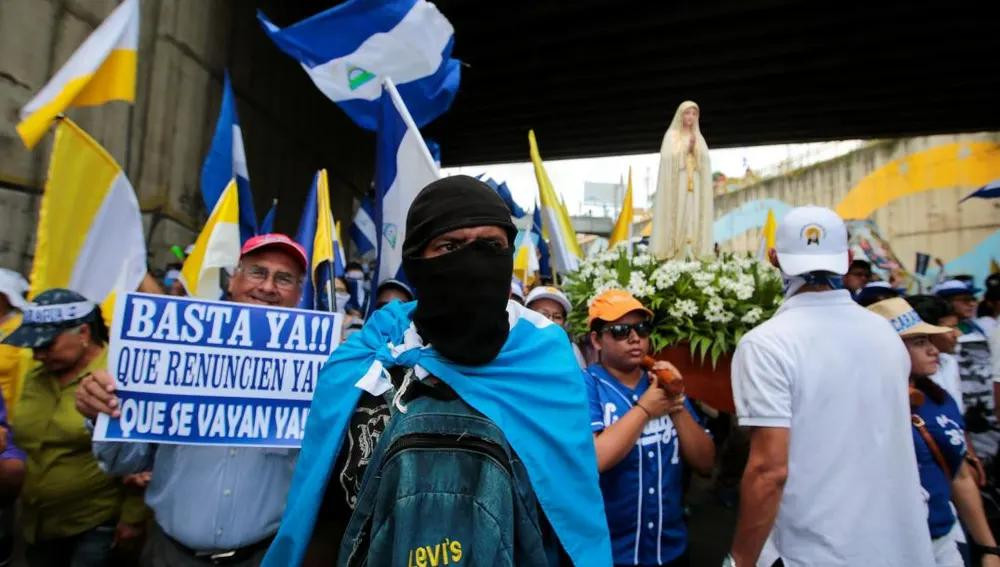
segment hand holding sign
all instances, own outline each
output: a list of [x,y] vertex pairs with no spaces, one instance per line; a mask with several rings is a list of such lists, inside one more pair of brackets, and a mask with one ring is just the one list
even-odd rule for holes
[[76,391],[75,398],[76,409],[83,415],[91,419],[96,419],[99,414],[103,413],[113,418],[120,417],[119,402],[116,393],[116,388],[113,378],[106,370],[98,370],[84,377]]
[[272,447],[299,447],[320,369],[340,340],[341,314],[185,298],[130,293],[119,296],[110,337],[108,368],[85,377],[77,391],[76,405],[81,414],[96,418],[95,441],[141,441],[162,443]]

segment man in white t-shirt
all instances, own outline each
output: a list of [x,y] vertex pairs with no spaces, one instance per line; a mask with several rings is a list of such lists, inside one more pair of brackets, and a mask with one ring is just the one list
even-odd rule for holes
[[[751,427],[750,453],[742,481],[740,514],[729,563],[742,567],[757,565],[766,539],[786,566],[931,566],[934,562],[911,434],[907,388],[910,366],[908,353],[889,322],[857,305],[839,284],[839,277],[847,271],[850,260],[845,224],[832,210],[811,206],[792,209],[780,223],[770,261],[780,268],[786,285],[786,299],[776,315],[746,335],[737,346],[732,365],[733,391],[740,425]],[[770,557],[763,564],[770,565],[776,558]]]

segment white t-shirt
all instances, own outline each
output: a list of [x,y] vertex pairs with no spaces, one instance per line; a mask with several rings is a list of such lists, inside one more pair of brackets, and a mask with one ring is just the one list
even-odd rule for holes
[[975,318],[975,322],[983,331],[986,336],[989,337],[995,332],[998,327],[998,319],[994,317],[986,316]]
[[930,376],[930,379],[947,392],[955,401],[958,406],[960,413],[965,413],[958,362],[956,357],[950,353],[939,353],[939,368],[937,372]]
[[790,428],[788,475],[771,539],[786,566],[932,566],[934,562],[912,437],[908,398],[909,356],[902,342],[887,320],[857,305],[846,290],[801,293],[786,300],[775,316],[740,339],[732,364],[733,391],[740,425]]

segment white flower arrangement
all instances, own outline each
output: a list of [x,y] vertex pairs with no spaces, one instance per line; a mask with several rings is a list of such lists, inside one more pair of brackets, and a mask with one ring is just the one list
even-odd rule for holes
[[725,254],[700,260],[677,260],[661,261],[648,254],[645,246],[637,245],[631,253],[627,246],[616,247],[583,261],[578,270],[567,277],[564,287],[575,307],[569,318],[575,332],[586,333],[587,308],[594,298],[609,289],[623,289],[628,291],[654,312],[654,329],[651,339],[656,350],[675,344],[688,343],[693,352],[709,355],[714,362],[719,356],[734,349],[740,337],[756,325],[768,319],[776,310],[782,299],[782,284],[778,271],[748,255]]

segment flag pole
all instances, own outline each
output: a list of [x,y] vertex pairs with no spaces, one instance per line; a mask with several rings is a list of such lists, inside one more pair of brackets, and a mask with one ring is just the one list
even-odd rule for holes
[[124,167],[123,169],[127,178],[131,178],[130,164],[131,166],[132,145],[133,137],[134,113],[135,103],[129,104],[127,119],[126,142],[124,161]]

